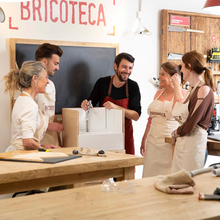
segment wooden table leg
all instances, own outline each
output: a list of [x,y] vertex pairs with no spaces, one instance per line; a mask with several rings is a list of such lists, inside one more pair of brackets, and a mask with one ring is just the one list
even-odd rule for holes
[[117,178],[117,181],[128,180],[134,179],[134,177],[135,167],[126,167],[128,168],[124,168],[124,175],[121,177]]

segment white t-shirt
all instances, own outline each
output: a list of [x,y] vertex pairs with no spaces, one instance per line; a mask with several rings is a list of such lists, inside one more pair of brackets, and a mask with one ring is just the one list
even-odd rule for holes
[[27,96],[19,96],[15,102],[12,113],[12,125],[11,136],[11,140],[20,139],[34,138],[34,132],[35,134],[37,128],[41,125],[41,120],[40,116],[38,112],[38,106],[34,100]]

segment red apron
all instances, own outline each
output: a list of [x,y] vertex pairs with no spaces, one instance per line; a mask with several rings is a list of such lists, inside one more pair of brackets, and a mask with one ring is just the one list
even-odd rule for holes
[[[135,154],[134,147],[133,131],[132,120],[127,118],[125,118],[125,148],[126,154]],[[126,81],[126,97],[128,98],[118,100],[114,100],[110,97],[112,88],[113,78],[112,76],[109,86],[108,95],[109,96],[106,96],[102,104],[102,108],[105,102],[109,101],[126,109],[128,109],[129,101],[128,87],[128,83]]]

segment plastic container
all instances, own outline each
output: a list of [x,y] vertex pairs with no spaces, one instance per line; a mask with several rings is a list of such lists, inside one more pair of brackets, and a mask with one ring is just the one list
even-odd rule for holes
[[102,191],[107,193],[120,194],[124,194],[135,193],[136,184],[133,182],[125,180],[126,181],[115,182],[111,183],[109,179],[105,180],[104,179],[101,189]]

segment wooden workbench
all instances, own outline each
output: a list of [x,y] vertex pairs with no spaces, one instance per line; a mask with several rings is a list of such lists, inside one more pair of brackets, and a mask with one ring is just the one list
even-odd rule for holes
[[220,219],[220,214],[219,201],[212,201],[198,200],[198,193],[213,194],[214,190],[219,186],[220,177],[213,177],[210,172],[193,177],[196,184],[194,188],[194,194],[189,195],[172,195],[163,193],[155,189],[153,185],[153,181],[154,177],[146,178],[132,181],[136,183],[136,192],[132,194],[113,194],[102,192],[100,185],[71,189],[60,191],[34,195],[2,200],[0,202],[0,219],[5,219],[10,220],[15,219],[24,220],[45,219],[49,220],[56,219],[78,219],[82,220],[95,219],[93,220],[102,219],[133,219],[170,220],[185,220],[210,219],[215,220]]
[[[216,141],[209,139],[207,139],[207,145],[208,155],[220,156],[220,141]],[[172,145],[172,137],[166,137],[165,140],[166,143],[171,143]],[[173,147],[173,153],[174,151],[174,145]]]
[[[125,179],[134,179],[134,167],[138,165],[144,165],[144,158],[137,156],[107,151],[107,157],[87,156],[55,164],[38,163],[20,162],[16,162],[0,161],[0,194],[12,193],[22,191],[49,187],[63,185],[67,185],[87,182],[90,181],[101,180],[114,177],[120,180]],[[53,150],[50,151],[56,151],[71,154],[73,150],[79,148],[73,147],[71,148],[65,148]],[[96,151],[91,149],[91,153],[98,152]],[[85,152],[88,149],[84,149]]]

